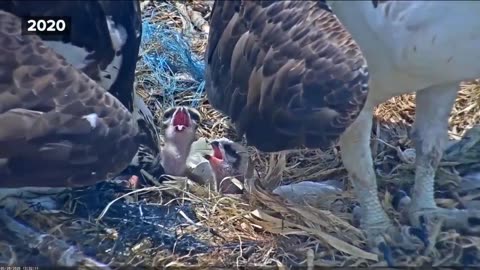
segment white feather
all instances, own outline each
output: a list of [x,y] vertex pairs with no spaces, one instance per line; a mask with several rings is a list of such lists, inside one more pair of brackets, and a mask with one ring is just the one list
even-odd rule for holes
[[78,69],[81,69],[87,66],[93,60],[88,60],[86,59],[90,54],[86,49],[81,47],[75,46],[70,43],[66,43],[59,41],[44,41],[45,44],[59,54],[64,57],[66,61]]
[[437,85],[474,79],[480,76],[480,31],[480,19],[479,14],[480,2],[476,1],[389,1],[374,8],[370,1],[331,1],[330,4],[335,14],[350,33],[361,49],[367,59],[369,71],[375,83],[376,88],[381,89],[378,93],[373,93],[381,102],[393,96]]
[[98,116],[96,113],[91,113],[93,114],[89,114],[82,117],[82,118],[87,120],[90,124],[92,128],[95,128],[97,126]]
[[120,51],[127,39],[127,33],[124,27],[120,25],[116,26],[112,19],[111,20],[111,16],[107,16],[106,21],[107,21],[107,25],[109,29],[109,32],[113,47],[115,51]]

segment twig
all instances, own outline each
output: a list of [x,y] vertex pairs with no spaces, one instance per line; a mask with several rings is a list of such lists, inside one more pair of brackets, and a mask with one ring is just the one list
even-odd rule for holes
[[203,32],[208,34],[210,29],[208,22],[203,18],[200,12],[194,10],[190,7],[188,5],[187,9],[187,13],[190,18],[191,21],[194,26]]
[[49,258],[55,266],[76,267],[85,267],[91,269],[110,269],[107,265],[96,261],[94,259],[87,257],[79,250],[75,247],[69,245],[62,240],[48,234],[40,234],[29,227],[22,224],[9,216],[6,212],[6,210],[0,210],[0,219],[4,224],[7,230],[8,230],[23,241],[29,245],[29,247],[36,249],[43,255]]

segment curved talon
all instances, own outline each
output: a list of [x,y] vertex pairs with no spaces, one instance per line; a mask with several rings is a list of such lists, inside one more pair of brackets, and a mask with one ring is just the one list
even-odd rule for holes
[[421,240],[424,245],[425,248],[429,246],[430,242],[429,241],[428,230],[422,226],[422,228],[417,228],[413,227],[409,228],[409,233],[414,236],[415,236]]
[[418,218],[419,223],[419,227],[410,227],[408,231],[410,234],[420,239],[424,245],[425,248],[428,247],[430,243],[429,238],[429,230],[427,224],[427,219],[424,215],[420,215]]
[[392,252],[392,248],[383,241],[378,244],[378,250],[382,252],[384,259],[387,263],[388,267],[394,267],[394,262]]
[[[424,233],[423,237],[425,238],[424,241],[426,248],[429,244],[429,240],[428,235],[429,237],[429,231],[427,225],[427,219],[423,215],[419,217],[419,221],[420,221],[421,228]],[[421,239],[423,240],[422,237]]]

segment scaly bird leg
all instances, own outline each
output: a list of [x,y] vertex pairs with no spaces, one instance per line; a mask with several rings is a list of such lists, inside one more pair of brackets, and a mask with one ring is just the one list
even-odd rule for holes
[[415,142],[416,154],[416,165],[415,182],[412,194],[412,199],[409,210],[409,217],[412,225],[418,227],[425,225],[436,223],[442,218],[444,227],[463,230],[469,232],[480,232],[480,211],[472,210],[444,209],[438,208],[434,200],[434,177],[448,140],[448,119],[456,97],[459,83],[455,83],[438,87],[438,86],[425,89],[417,92],[416,97],[416,118],[414,126],[413,138]]
[[341,155],[343,163],[348,172],[353,184],[355,195],[361,206],[362,211],[361,220],[361,227],[366,233],[369,246],[373,248],[377,253],[383,254],[389,265],[393,264],[393,260],[390,256],[390,245],[414,249],[422,242],[419,239],[414,237],[408,227],[402,227],[402,230],[392,224],[381,204],[378,197],[376,178],[373,167],[373,163],[370,146],[370,138],[372,123],[372,117],[373,109],[367,105],[356,120],[346,131],[340,138]]

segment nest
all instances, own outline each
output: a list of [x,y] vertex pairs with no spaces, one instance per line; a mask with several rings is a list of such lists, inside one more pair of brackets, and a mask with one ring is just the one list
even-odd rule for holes
[[[342,165],[338,147],[325,151],[305,149],[272,154],[261,153],[253,148],[248,148],[262,183],[256,182],[249,183],[251,192],[242,196],[223,196],[183,178],[167,181],[156,186],[133,190],[117,182],[106,182],[90,187],[65,191],[50,197],[62,210],[33,209],[31,205],[17,205],[16,218],[5,226],[16,234],[1,236],[0,249],[1,261],[6,264],[46,266],[54,264],[79,267],[118,268],[126,265],[149,267],[253,267],[272,268],[328,266],[384,266],[386,262],[378,261],[377,255],[367,251],[363,234],[353,223],[350,205],[356,202],[351,189],[347,188],[340,198],[347,206],[335,215],[328,209],[290,203],[269,192],[276,186],[308,180],[319,181],[334,179],[348,183],[346,172]],[[464,82],[449,122],[452,142],[437,173],[437,203],[444,207],[458,207],[480,196],[476,184],[466,189],[461,180],[474,173],[480,159],[477,142],[480,138],[474,127],[480,117],[478,106],[480,89],[478,82]],[[406,190],[413,184],[414,167],[411,156],[412,144],[409,137],[415,107],[413,95],[403,95],[394,98],[376,108],[372,139],[372,147],[382,201],[391,217],[402,222],[398,214],[392,210],[388,185],[393,184]],[[167,81],[175,81],[178,92],[158,83],[156,75],[142,59],[137,68],[137,91],[144,99],[159,120],[165,109],[173,105],[196,105],[204,120],[199,129],[200,136],[207,138],[238,138],[227,117],[211,107],[201,89],[201,80],[180,67],[170,67]],[[202,60],[208,37],[208,18],[212,3],[205,1],[171,2],[154,2],[144,1],[141,6],[148,23],[165,25],[188,38],[189,48],[198,59]],[[463,266],[479,264],[480,237],[463,236],[456,232],[437,230],[434,234],[437,243],[423,252],[397,253],[401,265]],[[165,44],[152,43],[142,47],[142,54],[165,50]]]

